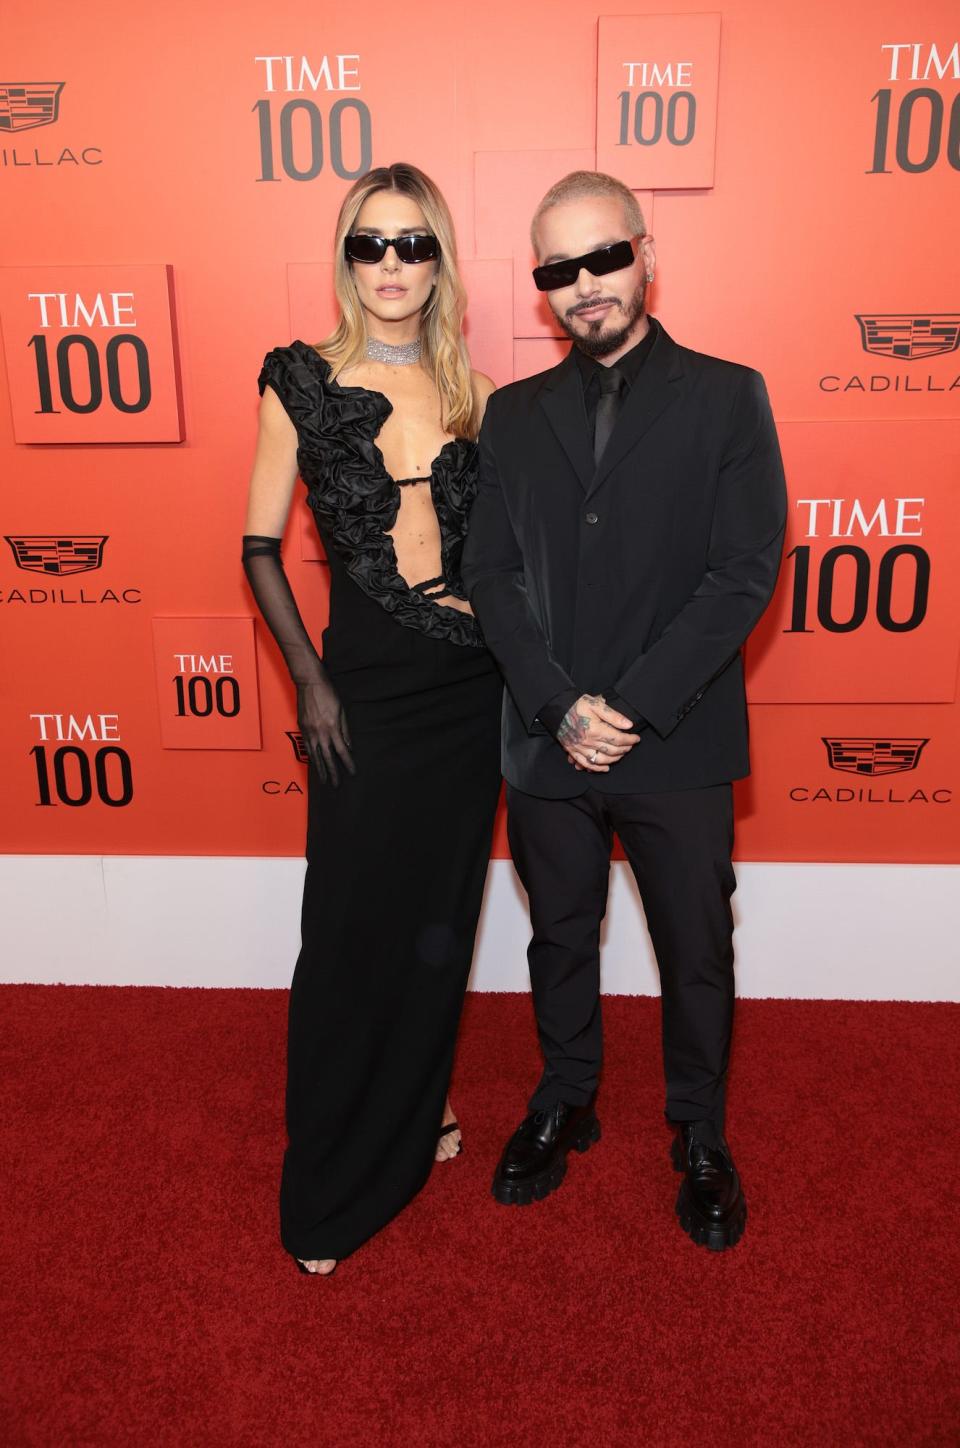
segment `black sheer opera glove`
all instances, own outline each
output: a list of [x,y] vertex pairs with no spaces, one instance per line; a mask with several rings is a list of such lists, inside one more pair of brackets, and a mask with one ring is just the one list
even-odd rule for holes
[[307,633],[282,564],[280,538],[261,535],[243,535],[242,563],[259,609],[282,653],[291,677],[297,687],[297,717],[305,749],[323,782],[339,783],[338,763],[351,774],[355,773],[348,730],[341,702]]

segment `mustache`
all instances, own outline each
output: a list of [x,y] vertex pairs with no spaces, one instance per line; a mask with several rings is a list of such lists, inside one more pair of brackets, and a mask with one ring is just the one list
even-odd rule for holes
[[604,297],[600,296],[586,300],[568,309],[564,315],[568,318],[573,317],[584,311],[592,309],[600,305],[613,305],[623,310],[622,303],[618,297]]

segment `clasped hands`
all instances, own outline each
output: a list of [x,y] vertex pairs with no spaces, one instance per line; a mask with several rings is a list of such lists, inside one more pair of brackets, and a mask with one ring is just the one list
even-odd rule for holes
[[577,770],[596,773],[609,772],[611,766],[626,755],[640,740],[640,734],[633,732],[634,726],[631,720],[608,705],[602,695],[584,694],[571,706],[560,725],[555,737]]

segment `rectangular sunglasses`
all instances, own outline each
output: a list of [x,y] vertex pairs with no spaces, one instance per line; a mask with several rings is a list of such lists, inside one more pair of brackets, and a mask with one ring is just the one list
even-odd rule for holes
[[544,292],[569,286],[575,283],[581,269],[585,269],[595,276],[600,276],[624,269],[632,265],[636,255],[634,243],[640,240],[639,235],[581,256],[560,260],[536,267],[532,274],[537,289]]
[[440,253],[439,243],[435,236],[427,234],[412,234],[395,238],[388,238],[373,234],[359,233],[345,237],[344,247],[347,258],[355,262],[370,264],[380,262],[389,247],[393,247],[399,260],[406,264],[417,264],[436,259]]

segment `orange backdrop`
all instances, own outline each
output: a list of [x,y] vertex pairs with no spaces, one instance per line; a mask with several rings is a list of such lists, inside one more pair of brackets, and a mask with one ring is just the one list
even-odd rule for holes
[[[652,308],[679,342],[756,366],[766,375],[782,438],[792,504],[778,595],[748,649],[754,777],[738,789],[738,856],[758,860],[957,861],[957,673],[960,608],[960,302],[955,243],[960,162],[960,25],[947,0],[852,5],[735,0],[708,14],[665,2],[656,16],[580,3],[387,6],[195,3],[148,9],[102,0],[50,17],[18,0],[7,10],[0,96],[0,174],[7,221],[0,238],[0,441],[4,462],[0,607],[5,647],[3,726],[6,852],[300,855],[303,844],[305,772],[283,663],[254,611],[238,561],[263,353],[299,335],[314,341],[329,327],[333,219],[351,178],[371,165],[409,158],[437,178],[453,206],[471,301],[466,328],[475,362],[501,384],[553,364],[564,348],[529,277],[528,217],[544,189],[569,168],[602,164],[638,190],[659,249]],[[325,624],[327,577],[310,518],[298,497],[284,554],[315,637]]]

